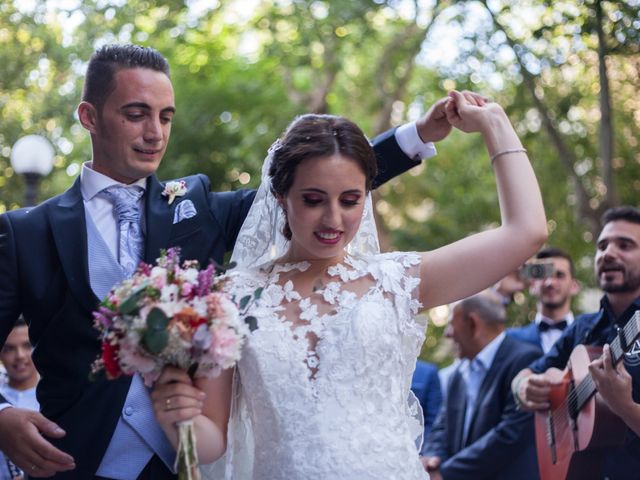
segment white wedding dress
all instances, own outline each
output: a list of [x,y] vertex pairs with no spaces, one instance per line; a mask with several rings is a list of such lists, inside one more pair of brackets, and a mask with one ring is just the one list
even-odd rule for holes
[[249,335],[234,377],[232,410],[226,455],[214,464],[200,467],[206,480],[424,480],[429,478],[420,461],[418,453],[422,441],[423,421],[419,403],[410,390],[412,375],[425,335],[426,319],[417,315],[420,305],[418,298],[420,255],[413,253],[380,253],[370,194],[366,198],[362,221],[356,235],[347,247],[344,261],[327,269],[324,282],[314,286],[314,291],[305,297],[296,292],[295,276],[309,267],[309,263],[285,264],[273,263],[288,250],[288,242],[281,233],[285,219],[271,191],[268,174],[273,152],[280,148],[275,142],[263,166],[262,183],[236,241],[232,259],[238,266],[229,272],[231,282],[229,289],[237,301],[263,287],[260,299],[249,304],[247,315],[257,318],[257,328]]
[[226,464],[226,478],[266,480],[428,479],[419,459],[418,450],[423,428],[418,403],[410,392],[411,378],[424,337],[425,325],[419,322],[417,293],[420,257],[416,254],[395,253],[361,257],[346,256],[344,263],[328,268],[332,280],[307,298],[302,298],[287,277],[310,264],[269,264],[259,270],[232,273],[232,293],[238,298],[252,294],[256,288],[265,286],[260,299],[251,305],[247,313],[257,318],[257,328],[250,336],[239,364]]

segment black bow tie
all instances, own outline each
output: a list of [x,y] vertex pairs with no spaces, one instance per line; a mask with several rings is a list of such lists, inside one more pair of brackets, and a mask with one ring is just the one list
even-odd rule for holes
[[538,326],[540,332],[544,332],[549,330],[552,329],[564,330],[567,326],[567,322],[564,320],[561,321],[553,323],[549,323],[544,321],[541,321]]

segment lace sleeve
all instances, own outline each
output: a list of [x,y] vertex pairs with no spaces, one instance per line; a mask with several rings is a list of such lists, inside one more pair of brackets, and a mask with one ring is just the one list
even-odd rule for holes
[[422,259],[418,253],[403,253],[397,255],[396,259],[404,268],[402,282],[402,295],[396,296],[396,308],[398,308],[398,315],[401,320],[401,328],[403,345],[405,372],[405,378],[409,380],[406,386],[409,392],[407,402],[407,420],[416,444],[416,448],[420,452],[424,439],[424,415],[419,401],[410,389],[411,381],[416,361],[425,340],[428,316],[421,313],[422,305],[419,300],[420,270]]
[[410,389],[411,381],[417,358],[424,342],[427,323],[427,316],[420,314],[422,307],[419,298],[421,256],[416,253],[393,252],[376,256],[376,260],[371,265],[371,273],[382,290],[393,299],[400,340],[400,345],[402,360],[402,377],[404,381],[403,389],[407,392],[406,415],[407,424],[419,451],[423,442],[424,428],[424,422],[423,413],[419,402]]
[[417,316],[422,309],[422,305],[419,299],[420,273],[420,268],[422,260],[420,254],[413,252],[393,252],[377,255],[369,267],[370,272],[382,290],[392,297],[398,314],[398,318],[414,322],[418,322],[423,330],[426,326],[424,318],[418,319]]

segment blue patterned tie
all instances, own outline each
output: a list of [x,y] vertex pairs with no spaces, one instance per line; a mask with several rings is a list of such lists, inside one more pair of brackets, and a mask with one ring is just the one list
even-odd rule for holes
[[467,438],[477,399],[481,384],[485,377],[486,373],[486,369],[482,361],[476,357],[470,362],[467,374],[465,380],[467,392],[467,400],[464,424],[463,437],[465,439]]
[[118,185],[114,185],[100,192],[100,195],[106,198],[114,204],[114,211],[118,224],[119,237],[118,240],[118,260],[124,271],[127,278],[132,276],[142,258],[144,239],[141,227],[138,203],[144,192],[142,188],[137,186],[131,187],[126,187]]

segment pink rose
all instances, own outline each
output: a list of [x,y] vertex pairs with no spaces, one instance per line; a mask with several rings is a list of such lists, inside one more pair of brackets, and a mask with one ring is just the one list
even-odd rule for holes
[[232,302],[226,294],[214,292],[207,296],[206,300],[207,302],[207,308],[209,316],[213,319],[213,323],[231,326],[237,325],[239,315],[237,307],[234,302]]
[[143,375],[153,372],[157,367],[156,362],[151,358],[140,353],[137,342],[127,336],[120,340],[120,346],[119,357],[121,366],[125,372],[131,374],[137,372]]
[[182,284],[181,293],[183,297],[189,297],[191,296],[194,289],[193,285],[190,283],[186,282]]
[[231,366],[240,358],[241,342],[239,337],[234,330],[222,325],[212,327],[212,333],[213,337],[210,352],[212,355],[214,362],[223,368],[227,368]]

